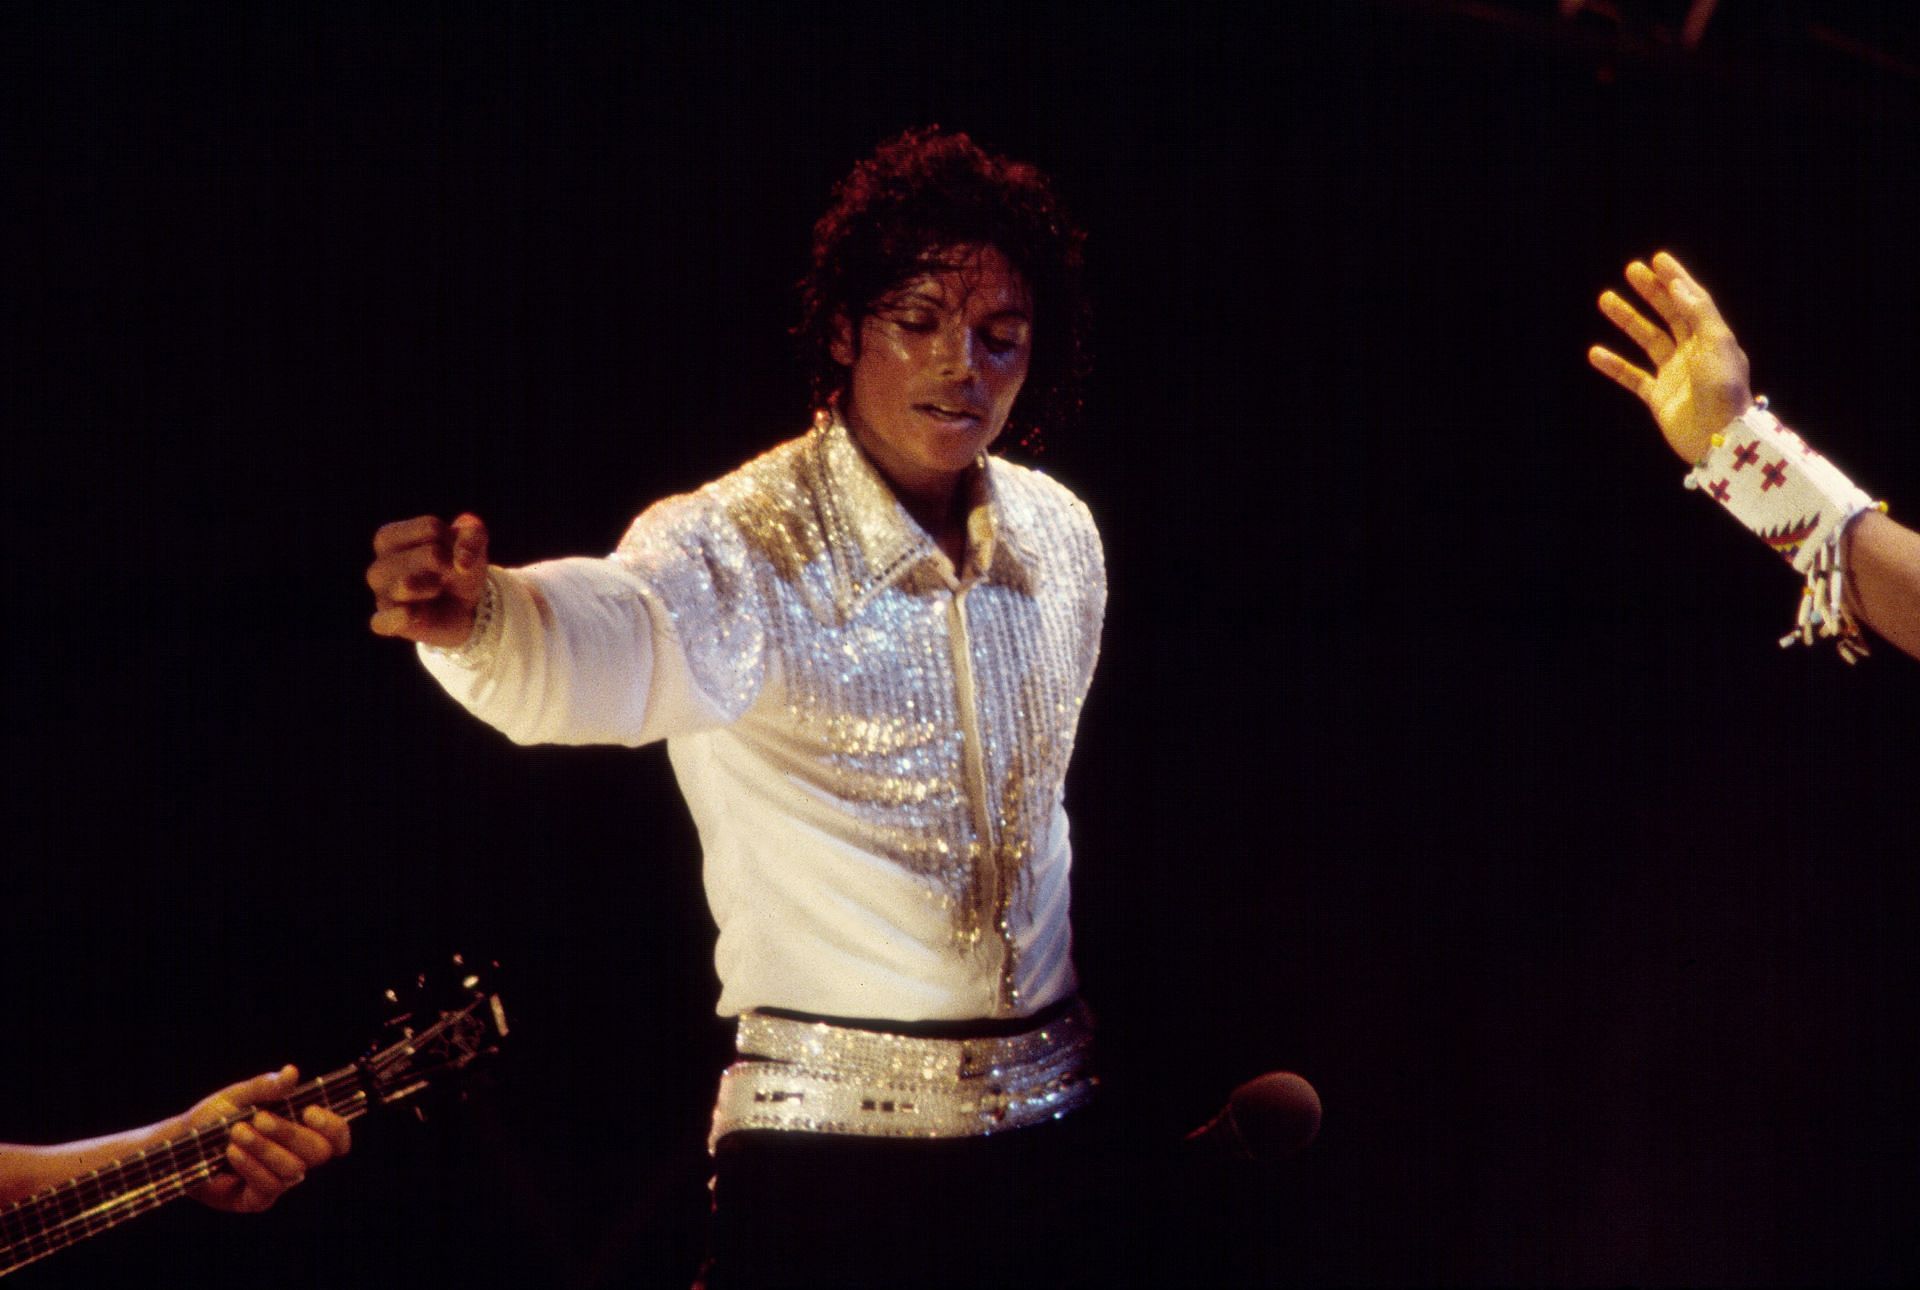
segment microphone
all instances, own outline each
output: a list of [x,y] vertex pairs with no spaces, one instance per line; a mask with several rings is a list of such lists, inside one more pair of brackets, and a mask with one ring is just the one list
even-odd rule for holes
[[1293,1072],[1274,1071],[1249,1080],[1235,1089],[1220,1112],[1206,1124],[1186,1135],[1183,1144],[1188,1154],[1199,1157],[1273,1163],[1292,1156],[1307,1147],[1317,1135],[1322,1119],[1322,1102],[1309,1081]]

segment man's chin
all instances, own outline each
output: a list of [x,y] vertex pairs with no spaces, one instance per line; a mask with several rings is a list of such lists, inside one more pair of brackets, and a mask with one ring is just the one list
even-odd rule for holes
[[933,425],[921,439],[929,459],[946,463],[949,469],[963,469],[968,466],[990,447],[997,435],[997,431],[984,429],[977,423],[970,422],[963,425]]

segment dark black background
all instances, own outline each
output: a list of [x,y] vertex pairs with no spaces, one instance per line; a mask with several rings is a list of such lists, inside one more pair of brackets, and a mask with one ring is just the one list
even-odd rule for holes
[[257,1220],[178,1206],[25,1273],[44,1287],[167,1281],[311,1286],[684,1284],[700,1247],[703,1115],[723,1052],[696,847],[661,751],[517,749],[457,711],[398,646],[365,633],[367,537],[385,519],[470,508],[489,517],[502,563],[608,549],[647,500],[709,478],[805,424],[805,386],[786,337],[810,224],[834,179],[885,134],[934,119],[1051,170],[1092,231],[1100,364],[1086,425],[1040,459],[1094,507],[1113,573],[1106,647],[1072,782],[1079,956],[1119,1086],[1160,1133],[1204,1120],[1235,1081],[1285,1065],[1319,1084],[1329,1119],[1286,1187],[1292,1270],[1307,1279],[1428,1283],[1902,1281],[1916,1276],[1914,749],[1920,666],[1885,646],[1862,667],[1772,645],[1794,610],[1793,578],[1679,480],[1644,411],[1584,365],[1608,330],[1591,303],[1629,257],[1671,247],[1714,289],[1777,408],[1873,490],[1920,504],[1913,396],[1920,221],[1911,22],[1891,6],[1730,5],[1691,55],[1670,39],[1683,5],[1627,6],[1628,22],[1560,20],[1546,4],[1185,7],[599,10],[503,4],[226,9],[91,3],[12,10],[0,35],[5,460],[0,1139],[47,1141],[137,1124],[286,1058],[328,1069],[376,1036],[379,988],[460,947],[504,958],[516,1041],[481,1098],[428,1122],[360,1123],[355,1153]]

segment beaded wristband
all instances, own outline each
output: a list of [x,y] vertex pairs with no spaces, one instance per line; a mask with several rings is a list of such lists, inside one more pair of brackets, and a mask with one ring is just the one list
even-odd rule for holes
[[1779,641],[1783,648],[1797,642],[1810,645],[1816,636],[1834,639],[1843,659],[1851,663],[1869,652],[1862,632],[1845,605],[1845,533],[1852,520],[1868,509],[1885,509],[1771,414],[1763,397],[1711,439],[1709,452],[1683,480],[1686,487],[1705,492],[1806,577],[1796,627]]
[[482,668],[491,660],[501,634],[501,617],[498,611],[499,599],[496,573],[490,569],[485,581],[481,597],[476,606],[473,625],[465,641],[457,647],[424,646],[423,648],[457,666],[475,670]]

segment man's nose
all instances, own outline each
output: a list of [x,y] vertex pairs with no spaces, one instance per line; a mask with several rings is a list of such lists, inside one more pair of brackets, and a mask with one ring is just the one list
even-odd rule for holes
[[936,351],[936,364],[942,375],[969,375],[974,369],[977,357],[976,341],[971,329],[963,326],[948,326],[942,328],[937,336]]

